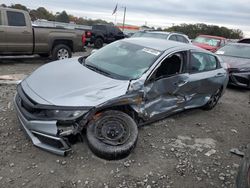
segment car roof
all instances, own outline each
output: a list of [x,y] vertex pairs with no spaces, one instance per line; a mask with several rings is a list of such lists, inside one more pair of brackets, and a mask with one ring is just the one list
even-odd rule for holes
[[164,34],[168,35],[169,33],[170,35],[170,32],[156,31],[152,31],[148,30],[150,31],[143,31],[141,32],[151,33]]
[[205,51],[207,54],[208,52],[204,50],[191,44],[182,43],[169,40],[155,38],[137,37],[134,38],[130,38],[124,39],[122,40],[128,42],[135,44],[149,48],[151,48],[160,51],[165,51],[171,48],[180,48],[195,49],[201,51]]
[[197,37],[202,36],[211,38],[220,39],[226,39],[226,38],[218,36],[206,35],[200,35]]

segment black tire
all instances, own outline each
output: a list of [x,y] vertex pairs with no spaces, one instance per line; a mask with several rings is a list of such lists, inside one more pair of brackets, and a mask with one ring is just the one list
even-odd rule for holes
[[204,111],[205,110],[210,110],[214,108],[217,104],[220,98],[222,93],[222,89],[221,88],[217,90],[216,91],[213,95],[212,95],[207,103],[202,107]]
[[59,44],[55,46],[52,51],[52,59],[55,60],[60,60],[70,58],[72,57],[72,52],[70,48],[66,45],[62,44]]
[[97,155],[98,157],[109,160],[116,160],[124,158],[128,156],[134,148],[136,144],[138,136],[138,129],[137,125],[133,119],[127,114],[120,111],[111,110],[109,111],[105,111],[100,114],[95,118],[90,123],[87,128],[87,136],[88,144],[93,153]]
[[103,47],[103,44],[104,42],[102,38],[96,38],[94,42],[94,47],[98,49]]
[[249,144],[248,149],[245,154],[243,161],[240,166],[238,172],[236,180],[236,187],[239,188],[250,188],[250,146]]

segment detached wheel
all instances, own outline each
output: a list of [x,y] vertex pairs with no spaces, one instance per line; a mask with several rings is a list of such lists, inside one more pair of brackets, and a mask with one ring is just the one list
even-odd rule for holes
[[71,49],[67,46],[63,44],[58,44],[60,45],[57,45],[53,48],[52,53],[52,59],[55,60],[60,60],[70,58],[72,57],[72,53]]
[[203,107],[204,110],[210,110],[214,108],[217,104],[220,98],[222,93],[222,89],[221,88],[217,90],[210,98],[206,105],[204,106]]
[[96,39],[95,39],[94,43],[94,47],[98,49],[104,46],[103,45],[104,42],[102,38],[98,38]]
[[110,160],[114,160],[121,159],[129,155],[135,146],[137,141],[138,135],[138,130],[137,125],[131,117],[125,113],[118,111],[111,110],[103,112],[99,115],[88,125],[87,130],[87,138],[89,146],[93,153],[102,158]]

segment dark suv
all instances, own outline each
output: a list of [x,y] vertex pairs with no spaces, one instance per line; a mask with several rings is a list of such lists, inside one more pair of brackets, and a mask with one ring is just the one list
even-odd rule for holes
[[99,48],[98,49],[102,47],[104,43],[110,43],[120,39],[126,38],[123,32],[117,27],[113,25],[104,25],[98,24],[92,26],[92,30],[86,31],[86,43],[89,44],[94,44],[95,48]]

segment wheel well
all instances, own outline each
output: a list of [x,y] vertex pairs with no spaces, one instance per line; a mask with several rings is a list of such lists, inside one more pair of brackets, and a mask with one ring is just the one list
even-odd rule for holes
[[102,113],[100,112],[111,110],[115,110],[123,112],[130,116],[137,124],[138,125],[141,121],[141,119],[138,115],[138,114],[131,106],[127,105],[123,105],[121,106],[115,106],[102,109],[97,111],[95,114]]
[[72,52],[73,50],[73,41],[69,40],[63,40],[57,39],[59,40],[56,40],[53,42],[52,49],[53,50],[55,46],[60,45],[58,44],[63,44],[67,46],[71,49]]
[[97,36],[95,39],[95,40],[100,39],[102,39],[104,42],[104,38],[101,36]]

